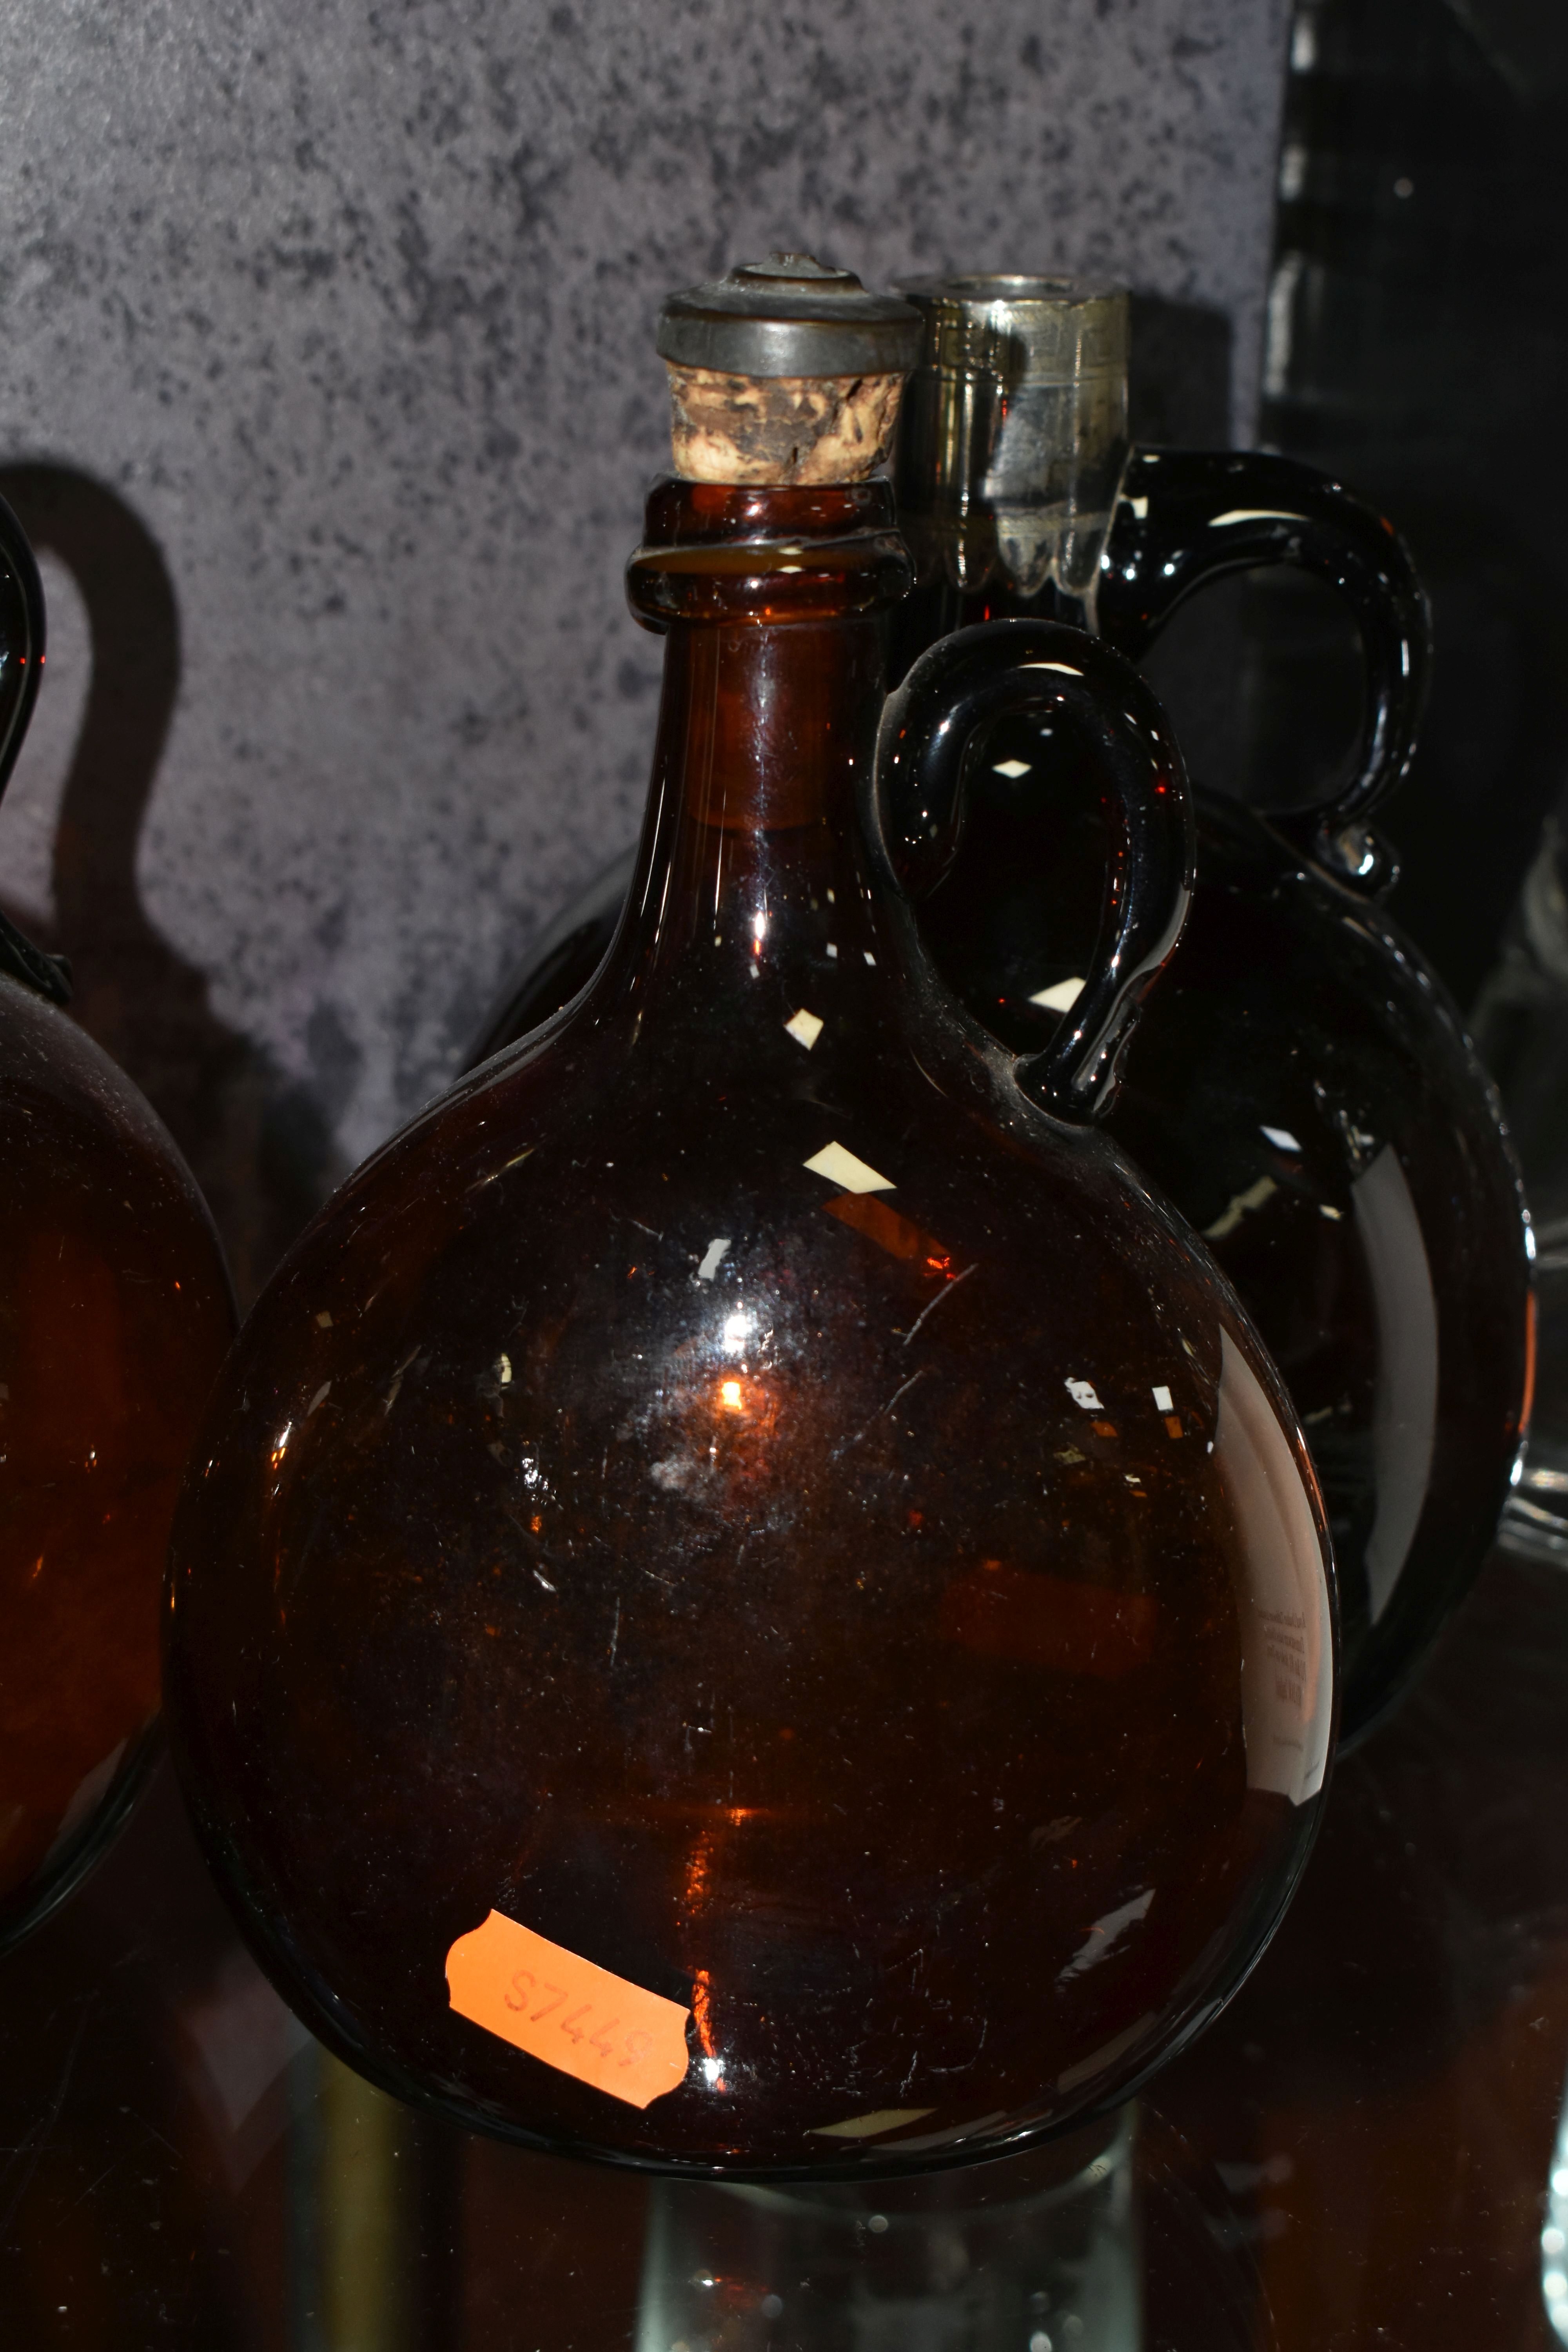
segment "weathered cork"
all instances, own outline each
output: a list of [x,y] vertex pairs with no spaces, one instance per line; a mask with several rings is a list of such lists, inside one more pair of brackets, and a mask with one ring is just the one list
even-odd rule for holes
[[904,380],[903,374],[831,376],[747,376],[667,362],[670,383],[674,464],[678,474],[686,479],[723,484],[770,486],[846,484],[866,479],[886,462],[890,450]]

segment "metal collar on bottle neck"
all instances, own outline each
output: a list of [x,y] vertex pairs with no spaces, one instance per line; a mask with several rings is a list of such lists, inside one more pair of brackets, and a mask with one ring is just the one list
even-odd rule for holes
[[950,275],[902,281],[898,289],[923,319],[924,348],[905,395],[896,470],[900,511],[924,575],[944,571],[956,587],[972,592],[994,582],[1025,599],[1039,594],[1049,583],[1074,599],[1090,594],[1127,451],[1128,295],[1109,281],[1001,273]]
[[656,341],[659,356],[678,366],[755,378],[835,378],[907,374],[921,356],[921,316],[906,299],[868,292],[855,273],[819,263],[809,256],[780,252],[763,262],[741,265],[724,278],[672,293],[662,305]]
[[1126,288],[1109,280],[1003,273],[957,274],[900,281],[899,291],[921,315],[925,339],[921,362],[921,367],[996,373],[1010,384],[1060,384],[1125,373],[1128,355],[1128,297]]

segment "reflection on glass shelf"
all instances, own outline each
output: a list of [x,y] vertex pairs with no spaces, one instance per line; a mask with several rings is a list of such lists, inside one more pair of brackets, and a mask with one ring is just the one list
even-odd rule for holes
[[287,2232],[290,2352],[421,2352],[417,2284],[409,2274],[420,2230],[418,2122],[410,2110],[367,2083],[312,2040],[290,2068]]
[[[1534,1414],[1518,1482],[1505,1507],[1499,1537],[1511,1550],[1568,1566],[1568,1218],[1558,1218],[1537,1227],[1538,1363]],[[1557,1015],[1568,1025],[1567,995]],[[1568,1089],[1568,1059],[1565,1055],[1564,1084]]]
[[1542,2289],[1548,2317],[1558,2338],[1568,2346],[1568,2094],[1566,2094],[1552,2158],[1542,2239]]
[[1135,2118],[1131,2108],[1064,2156],[1040,2155],[916,2181],[786,2190],[658,2181],[651,2198],[636,2352],[1142,2352],[1142,2284],[1132,2162]]
[[1519,1554],[1568,1565],[1568,874],[1562,811],[1545,825],[1540,851],[1525,879],[1499,962],[1486,982],[1476,1008],[1477,1044],[1498,1082],[1521,1159],[1535,1223],[1538,1337],[1534,1412],[1522,1465],[1503,1513],[1500,1539]]

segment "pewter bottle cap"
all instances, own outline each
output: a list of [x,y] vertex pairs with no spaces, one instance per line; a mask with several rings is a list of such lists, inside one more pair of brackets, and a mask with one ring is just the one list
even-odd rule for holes
[[775,252],[764,261],[740,265],[724,278],[672,293],[661,308],[656,346],[661,357],[680,366],[753,377],[843,377],[862,374],[907,374],[920,358],[922,325],[918,312],[898,297],[869,293],[855,273],[820,263],[808,255]]

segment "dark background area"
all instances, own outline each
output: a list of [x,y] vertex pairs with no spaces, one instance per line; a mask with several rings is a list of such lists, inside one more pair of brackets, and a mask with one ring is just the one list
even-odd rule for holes
[[[1402,857],[1393,908],[1467,1007],[1487,971],[1544,815],[1568,782],[1568,480],[1553,452],[1568,370],[1568,13],[1541,0],[1326,0],[1295,14],[1283,119],[1258,438],[1336,474],[1392,516],[1411,544],[1432,601],[1436,646],[1432,698],[1415,765],[1380,818]],[[1221,772],[1262,806],[1308,801],[1352,735],[1358,687],[1357,652],[1330,592],[1281,572],[1219,589],[1180,620],[1152,666],[1179,715],[1186,680],[1189,759]]]

